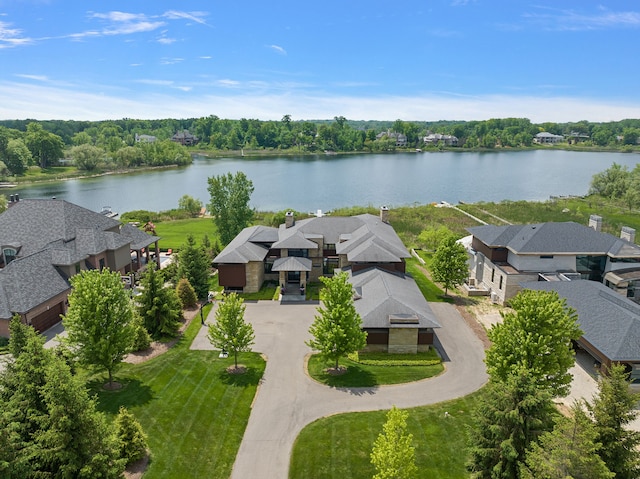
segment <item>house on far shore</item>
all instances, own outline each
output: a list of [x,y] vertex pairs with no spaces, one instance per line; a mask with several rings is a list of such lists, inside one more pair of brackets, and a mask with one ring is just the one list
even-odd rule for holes
[[386,136],[387,137],[395,140],[395,147],[407,147],[407,136],[401,133],[393,132],[390,130],[385,131],[387,132],[382,132],[376,135],[376,139],[379,140]]
[[436,133],[431,133],[424,137],[423,140],[426,145],[437,145],[441,143],[446,146],[458,146],[458,141],[459,141],[457,137],[452,135],[447,135]]
[[534,143],[539,144],[556,144],[564,141],[564,136],[560,135],[556,135],[548,132],[541,132],[536,134],[533,140]]
[[196,136],[192,135],[188,130],[182,130],[184,131],[177,132],[172,136],[171,141],[181,144],[185,146],[191,146],[197,143],[200,140]]
[[140,135],[136,133],[135,136],[135,142],[138,143],[153,143],[157,141],[157,139],[155,136],[149,135],[144,134]]
[[[153,244],[157,252],[159,237],[149,235],[130,225],[121,226],[120,222],[101,214],[62,200],[52,199],[22,199],[13,194],[8,209],[0,215],[0,336],[7,337],[9,333],[9,322],[14,314],[19,314],[25,324],[32,325],[37,331],[44,331],[60,321],[68,306],[67,298],[71,288],[68,279],[84,270],[108,268],[125,276],[139,270],[144,260],[149,261],[149,246]],[[159,267],[159,256],[155,259]]]

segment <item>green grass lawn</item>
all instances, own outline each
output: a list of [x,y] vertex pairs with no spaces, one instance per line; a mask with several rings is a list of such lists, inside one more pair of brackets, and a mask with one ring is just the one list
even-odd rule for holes
[[[375,439],[382,430],[382,426],[386,419],[386,411],[343,414],[321,419],[305,427],[298,437],[294,446],[290,466],[289,479],[369,479],[376,473],[370,462],[370,453]],[[467,446],[468,435],[467,431],[471,421],[471,413],[477,401],[478,392],[462,398],[433,405],[409,409],[408,432],[413,434],[419,477],[434,479],[465,479],[470,477],[464,466],[468,459]]]
[[[365,365],[346,358],[340,358],[339,365],[347,367],[347,373],[337,376],[326,374],[325,369],[336,366],[333,361],[325,361],[319,354],[314,354],[308,360],[308,371],[311,377],[317,381],[332,387],[371,387],[388,384],[397,384],[415,381],[435,376],[441,373],[444,369],[441,363],[427,366],[391,366]],[[413,357],[423,359],[435,359],[439,357],[433,350],[426,353],[419,353]],[[388,355],[388,359],[399,359],[407,355]],[[366,354],[360,354],[364,360]]]
[[229,375],[225,369],[233,363],[233,358],[219,359],[216,351],[190,351],[188,347],[200,327],[199,318],[194,318],[185,335],[173,349],[147,362],[136,365],[124,365],[115,378],[125,386],[120,391],[108,392],[101,388],[105,378],[96,378],[90,384],[93,393],[97,394],[98,408],[113,416],[123,404],[135,415],[148,435],[152,458],[144,479],[197,477],[228,478],[246,426],[257,385],[266,365],[258,353],[244,353],[239,356],[239,362],[247,366],[249,370],[243,375]]
[[428,278],[425,275],[419,268],[420,264],[416,258],[413,257],[406,260],[406,272],[410,274],[416,282],[425,299],[430,302],[446,302],[451,303],[453,302],[453,298],[444,295],[444,291],[440,288]]
[[182,245],[186,243],[187,234],[192,234],[199,245],[204,235],[208,236],[211,242],[218,236],[217,230],[211,218],[191,218],[189,219],[162,222],[156,223],[156,234],[161,237],[159,244],[161,249],[164,250],[171,248],[175,251],[179,250]]
[[263,284],[258,292],[252,293],[239,293],[238,295],[242,298],[246,300],[254,301],[261,300],[272,300],[274,296],[277,287],[277,283],[268,281]]

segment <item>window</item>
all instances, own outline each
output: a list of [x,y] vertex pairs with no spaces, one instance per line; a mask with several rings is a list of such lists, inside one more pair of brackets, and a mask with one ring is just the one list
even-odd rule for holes
[[275,259],[273,258],[266,258],[264,264],[264,272],[265,274],[269,274],[272,273],[272,269],[274,264]]
[[307,258],[308,256],[308,250],[306,249],[289,249],[288,252],[288,256],[295,257],[302,257]]
[[325,258],[323,261],[324,265],[323,266],[323,274],[332,274],[334,270],[338,268],[339,266],[339,259],[337,258]]
[[500,276],[499,284],[499,288],[501,291],[503,284],[503,276]]
[[491,278],[491,282],[494,282],[495,278],[495,268],[492,268]]
[[555,257],[552,255],[542,255],[541,254],[540,259],[552,259]]
[[99,261],[99,269],[101,270],[105,268],[105,259],[103,258],[102,257]]
[[3,248],[3,253],[5,261],[5,265],[9,264],[10,262],[14,260],[17,254],[16,250],[12,248],[5,248],[4,250]]
[[81,272],[81,267],[80,263],[76,263],[75,266],[75,273],[78,274]]

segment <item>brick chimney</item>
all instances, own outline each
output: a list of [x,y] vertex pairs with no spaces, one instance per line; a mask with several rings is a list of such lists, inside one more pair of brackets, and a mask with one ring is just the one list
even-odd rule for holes
[[285,227],[288,228],[292,227],[295,223],[295,219],[294,214],[292,211],[288,211],[285,215]]
[[624,240],[628,241],[631,243],[635,243],[635,237],[636,231],[635,229],[630,227],[624,226],[621,230],[620,238]]
[[380,207],[380,220],[384,223],[389,223],[389,208],[385,205],[384,205]]
[[588,226],[598,232],[602,232],[602,217],[598,215],[593,214],[591,215],[590,216]]

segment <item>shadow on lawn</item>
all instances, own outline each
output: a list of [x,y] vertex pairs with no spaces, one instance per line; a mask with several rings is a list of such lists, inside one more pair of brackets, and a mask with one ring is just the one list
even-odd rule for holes
[[[341,375],[331,375],[325,372],[323,374],[323,382],[329,386],[339,388],[349,389],[351,391],[355,388],[369,388],[376,387],[378,383],[375,375],[354,363],[348,365],[347,372]],[[352,393],[359,395],[369,391],[353,391]]]
[[226,371],[226,367],[219,372],[218,377],[223,384],[243,387],[257,385],[262,377],[262,373],[257,369],[253,367],[248,367],[244,373],[238,374],[232,374]]
[[154,398],[153,392],[151,388],[137,379],[123,378],[114,378],[123,385],[122,389],[110,391],[103,388],[105,382],[104,378],[97,378],[87,384],[90,390],[96,393],[97,399],[97,408],[101,411],[111,414],[117,414],[121,405],[130,408],[148,403]]

